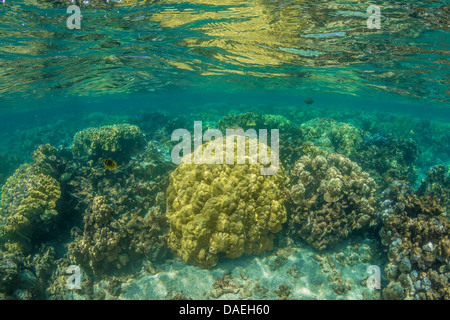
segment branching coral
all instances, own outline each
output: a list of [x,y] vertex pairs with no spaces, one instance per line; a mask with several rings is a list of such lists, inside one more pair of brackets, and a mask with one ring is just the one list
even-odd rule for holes
[[[247,157],[245,164],[237,164],[237,152],[236,143],[234,150],[235,164],[206,164],[204,159],[198,164],[187,164],[183,163],[170,175],[170,184],[167,190],[167,216],[170,221],[171,233],[168,241],[170,246],[185,262],[208,268],[216,265],[218,261],[218,254],[223,253],[230,258],[237,258],[244,254],[259,254],[272,247],[273,234],[281,230],[282,225],[286,220],[286,213],[282,193],[287,178],[283,168],[280,163],[277,173],[273,175],[261,175],[262,163],[250,164],[249,159],[256,155],[249,155],[249,143],[250,139],[246,138],[245,147]],[[191,154],[184,157],[194,158],[195,153],[209,149],[214,144],[216,152],[226,144],[224,139],[218,139],[206,144]]]
[[76,234],[74,241],[69,244],[69,257],[72,262],[81,265],[87,273],[93,273],[101,276],[130,266],[130,262],[137,264],[145,258],[152,260],[161,258],[170,252],[166,239],[168,235],[169,226],[165,213],[165,196],[161,190],[166,190],[168,183],[168,172],[174,165],[164,160],[156,149],[139,154],[135,159],[130,160],[113,173],[107,172],[99,166],[75,165],[71,166],[73,178],[66,185],[70,198],[68,200],[76,211],[84,215],[84,219],[78,223],[80,229]]
[[423,178],[419,186],[417,194],[426,198],[427,196],[430,201],[436,201],[440,204],[443,209],[444,213],[450,214],[450,172],[446,166],[442,165],[438,165],[429,169],[425,178]]
[[129,259],[127,255],[122,253],[121,240],[127,236],[125,228],[122,227],[122,221],[113,219],[112,214],[112,210],[103,197],[95,197],[92,206],[86,213],[84,217],[85,224],[83,234],[78,235],[76,241],[69,244],[69,253],[73,256],[73,260],[82,265],[90,267],[95,272],[100,270],[109,268],[108,264],[119,269],[125,265]]
[[443,214],[439,203],[428,197],[418,197],[412,188],[402,183],[398,183],[383,192],[383,226],[380,232],[381,239],[386,248],[389,262],[385,268],[385,273],[390,283],[383,290],[383,296],[387,299],[439,299],[450,300],[450,240],[449,236],[450,228],[450,221]]
[[144,135],[140,129],[136,126],[127,124],[121,124],[119,125],[106,126],[98,128],[90,128],[80,131],[74,136],[72,150],[74,157],[77,158],[84,156],[88,156],[91,158],[96,160],[103,157],[127,158],[131,155],[142,150],[145,146],[145,140]]
[[375,181],[355,163],[342,155],[333,153],[323,156],[316,148],[316,155],[309,156],[305,155],[298,160],[293,169],[290,176],[290,187],[292,216],[289,222],[290,229],[292,233],[301,237],[317,249],[322,250],[345,238],[354,231],[376,224],[378,219],[376,208],[376,201],[373,195],[376,189]]
[[159,204],[155,204],[146,217],[141,217],[135,214],[126,214],[119,216],[113,212],[112,208],[107,202],[105,197],[98,196],[93,199],[92,205],[85,214],[84,219],[84,231],[75,235],[75,241],[69,244],[69,256],[71,260],[88,270],[92,270],[93,274],[104,274],[115,270],[122,269],[128,265],[129,261],[137,257],[147,257],[151,259],[159,258],[165,254],[165,226],[169,227],[161,211],[158,211]]

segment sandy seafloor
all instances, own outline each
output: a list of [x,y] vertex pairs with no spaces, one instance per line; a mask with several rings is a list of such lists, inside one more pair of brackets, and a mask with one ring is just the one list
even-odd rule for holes
[[[379,290],[367,288],[364,282],[374,272],[369,272],[368,267],[381,261],[372,258],[371,240],[353,245],[348,240],[328,253],[318,253],[309,246],[290,246],[259,257],[243,257],[233,260],[225,259],[212,270],[203,269],[195,266],[187,265],[179,260],[174,260],[161,264],[157,263],[152,266],[153,272],[145,270],[138,273],[136,277],[130,279],[121,285],[119,296],[113,297],[105,287],[108,282],[100,282],[95,288],[96,295],[102,296],[106,299],[116,298],[128,300],[143,299],[157,300],[168,299],[183,299],[202,300],[207,299],[234,300],[238,299],[265,300],[289,299],[298,300],[306,299],[311,300],[348,300],[375,299],[379,298]],[[74,291],[70,299],[84,299]]]

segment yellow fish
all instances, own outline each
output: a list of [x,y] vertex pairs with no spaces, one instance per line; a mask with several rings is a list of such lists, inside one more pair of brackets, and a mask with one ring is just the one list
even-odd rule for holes
[[114,160],[108,159],[104,159],[103,162],[104,167],[110,170],[113,170],[117,168],[117,164]]

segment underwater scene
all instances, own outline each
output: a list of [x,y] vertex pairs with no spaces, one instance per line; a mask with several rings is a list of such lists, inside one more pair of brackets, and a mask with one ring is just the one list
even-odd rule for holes
[[[0,300],[450,300],[450,24],[450,1],[339,0],[0,0]],[[263,314],[269,311],[262,307],[255,312]]]

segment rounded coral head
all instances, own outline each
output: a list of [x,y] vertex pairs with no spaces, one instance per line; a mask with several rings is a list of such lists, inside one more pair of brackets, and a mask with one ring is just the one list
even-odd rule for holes
[[[236,139],[227,145],[225,137],[204,144],[188,156],[192,160],[189,164],[183,161],[171,175],[167,195],[167,214],[171,227],[171,233],[168,241],[170,246],[185,262],[207,268],[215,266],[218,261],[218,254],[223,253],[229,258],[237,258],[244,254],[259,254],[273,247],[273,234],[281,230],[282,224],[287,220],[282,194],[287,178],[282,164],[277,164],[277,169],[274,174],[263,175],[260,170],[272,164],[261,164],[260,157],[252,154],[254,142],[258,153],[267,148],[268,155],[273,155],[269,147],[256,140],[246,137],[242,140]],[[227,154],[234,159],[234,162],[225,160]],[[209,156],[218,161],[208,161]],[[243,156],[239,151],[247,151]]]

